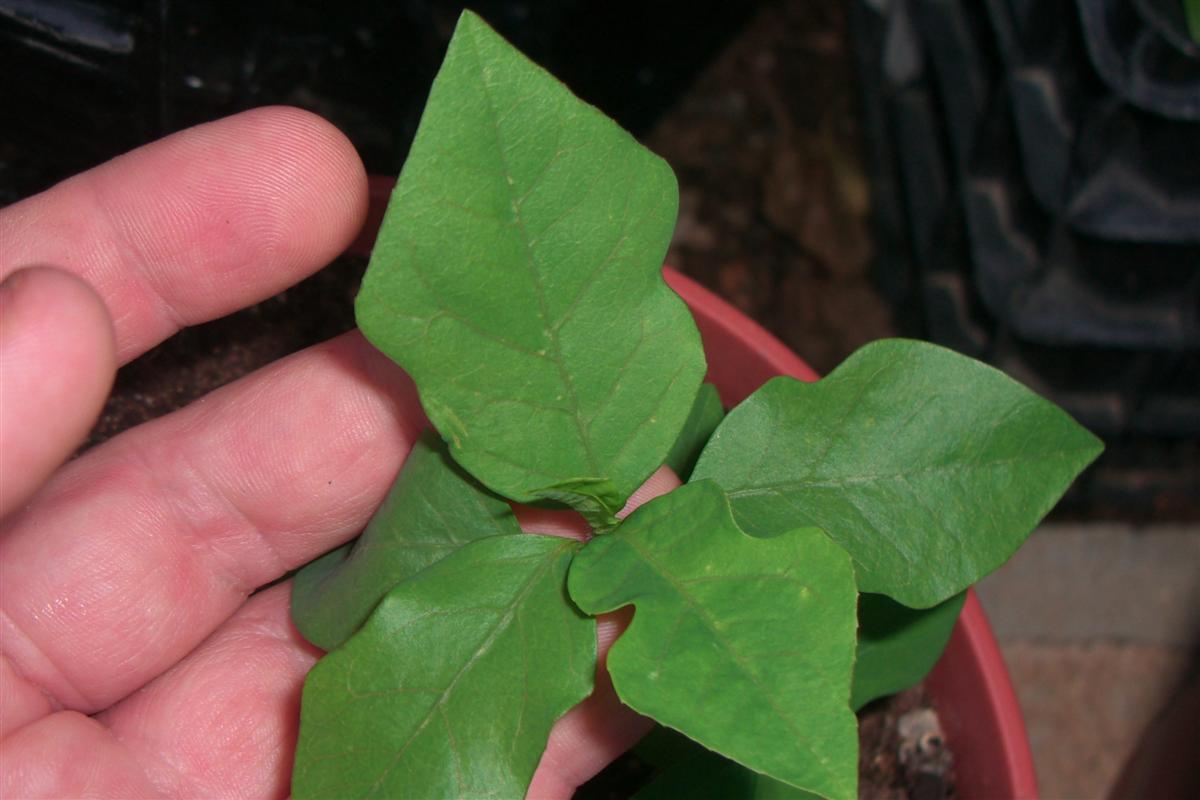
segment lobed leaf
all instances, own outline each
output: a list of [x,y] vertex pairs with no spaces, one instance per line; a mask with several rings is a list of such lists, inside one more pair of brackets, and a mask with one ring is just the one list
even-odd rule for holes
[[430,420],[450,443],[453,457],[492,490],[521,503],[552,499],[578,506],[603,528],[637,487],[663,462],[690,410],[705,367],[699,335],[684,304],[662,281],[661,264],[674,224],[679,193],[668,165],[508,44],[475,15],[465,11],[459,21],[387,211],[356,306],[357,320],[366,337],[413,375]]
[[965,591],[929,609],[912,609],[897,603],[882,595],[864,594],[859,595],[859,633],[850,706],[857,710],[872,700],[898,692],[920,682],[936,664],[945,648],[966,598]]
[[311,642],[327,651],[339,646],[363,624],[376,605],[393,587],[472,541],[489,536],[521,533],[521,529],[507,503],[484,490],[449,459],[444,443],[428,432],[415,444],[384,501],[358,539],[304,566],[294,578],[291,596],[292,618],[298,630]]
[[296,798],[457,797],[510,799],[523,796],[540,758],[553,722],[591,692],[596,659],[595,624],[578,613],[563,592],[568,565],[580,543],[555,537],[522,534],[492,537],[471,543],[393,589],[346,645],[320,659],[305,681],[292,790]]
[[819,526],[852,555],[861,591],[885,594],[910,607],[931,607],[966,589],[1008,559],[1084,467],[1100,453],[1102,444],[1061,410],[997,370],[941,347],[909,340],[882,340],[863,347],[817,384],[776,377],[728,414],[701,456],[692,477],[717,481],[728,493],[736,521],[750,534],[768,536],[805,525]]
[[746,536],[733,521],[725,495],[713,482],[690,483],[637,509],[613,534],[591,540],[573,562],[568,581],[570,595],[584,611],[597,615],[632,603],[637,609],[631,625],[612,647],[606,663],[620,699],[637,711],[750,768],[803,789],[836,799],[854,796],[857,776],[856,720],[848,705],[854,649],[856,595],[852,565],[845,553],[817,529],[796,530],[768,540]]

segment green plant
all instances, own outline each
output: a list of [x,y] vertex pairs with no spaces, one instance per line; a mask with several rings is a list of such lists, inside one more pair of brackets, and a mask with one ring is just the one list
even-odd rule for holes
[[[701,341],[686,308],[662,281],[660,267],[675,219],[678,192],[669,167],[466,12],[459,23],[387,212],[355,310],[364,335],[412,374],[436,431],[417,444],[383,505],[359,540],[310,563],[295,579],[292,614],[301,633],[328,651],[306,680],[293,788],[296,797],[407,796],[523,797],[553,722],[591,692],[597,652],[592,615],[633,604],[637,615],[610,653],[607,668],[624,703],[701,743],[710,768],[755,795],[854,797],[857,772],[855,707],[919,680],[943,647],[968,586],[1007,559],[1101,446],[1062,412],[997,371],[933,345],[893,339],[866,346],[818,384],[772,380],[725,417],[705,375]],[[588,543],[521,533],[507,501],[574,507],[595,533]],[[618,521],[618,512],[635,489],[664,461],[690,481]],[[669,782],[647,791],[670,794]]]

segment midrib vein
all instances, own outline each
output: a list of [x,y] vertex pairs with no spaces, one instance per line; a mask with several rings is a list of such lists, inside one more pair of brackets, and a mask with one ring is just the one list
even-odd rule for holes
[[[475,649],[471,657],[460,667],[429,709],[415,730],[397,751],[388,765],[372,785],[370,792],[373,793],[379,789],[393,769],[399,764],[407,750],[442,710],[459,682],[504,631],[508,629],[515,614],[541,578],[553,565],[564,549],[571,547],[573,542],[566,542],[541,556],[543,562],[519,588],[503,614],[490,629],[484,639]],[[506,562],[517,562],[525,559],[505,559]]]
[[[811,752],[815,754],[819,752],[813,744],[812,738],[793,722],[776,703],[774,697],[762,684],[760,676],[745,661],[742,655],[717,627],[708,610],[687,591],[687,587],[681,583],[654,558],[650,553],[639,546],[631,537],[627,536],[617,541],[627,545],[653,569],[676,593],[702,622],[709,632],[721,645],[734,663],[750,682],[754,686],[758,689],[767,705],[775,715],[793,734],[800,741],[804,742]],[[819,767],[832,782],[840,782],[831,769],[818,760]]]
[[790,490],[801,490],[807,488],[835,488],[868,484],[887,481],[904,481],[913,477],[958,472],[969,472],[1013,465],[1028,461],[1034,462],[1064,459],[1078,455],[1072,451],[1033,456],[1017,456],[971,462],[967,464],[938,464],[906,470],[900,469],[893,471],[859,475],[838,476],[823,478],[812,478],[815,467],[810,467],[804,475],[775,483],[751,484],[727,492],[729,497],[741,497],[765,494],[780,494]]
[[583,420],[581,405],[574,384],[566,367],[559,339],[557,326],[550,325],[549,313],[542,281],[535,264],[529,236],[515,192],[515,185],[512,181],[513,175],[508,159],[501,130],[501,116],[496,107],[480,61],[479,45],[476,39],[471,50],[476,62],[476,68],[487,104],[488,113],[492,119],[498,157],[504,174],[511,211],[525,252],[525,259],[535,291],[543,332],[549,340],[550,359],[555,365],[571,408],[571,417],[577,430],[589,470],[597,477],[604,477]]

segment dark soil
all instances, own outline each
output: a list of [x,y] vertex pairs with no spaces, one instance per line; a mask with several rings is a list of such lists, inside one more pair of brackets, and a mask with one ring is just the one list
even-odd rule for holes
[[[955,797],[953,756],[943,739],[930,699],[921,685],[868,705],[859,714],[860,726],[859,797],[865,800],[948,800]],[[655,769],[631,752],[619,759],[578,790],[574,800],[626,800],[653,778]]]
[[944,741],[933,705],[922,685],[871,704],[860,713],[860,728],[859,797],[877,800],[941,800],[955,796],[953,755],[949,745]]
[[126,429],[182,407],[218,387],[296,351],[349,330],[354,326],[352,302],[365,267],[364,260],[346,255],[313,276],[267,300],[226,317],[187,329],[120,369],[113,391],[84,448],[92,447]]

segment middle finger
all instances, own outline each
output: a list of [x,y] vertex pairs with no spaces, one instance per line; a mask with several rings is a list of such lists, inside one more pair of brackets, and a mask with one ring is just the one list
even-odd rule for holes
[[105,708],[175,663],[236,610],[252,590],[354,535],[377,506],[424,422],[411,381],[354,332],[297,354],[219,390],[191,406],[123,434],[68,465],[0,535],[0,558],[6,577],[0,584],[0,622],[5,654],[22,675],[64,707],[88,713]]

